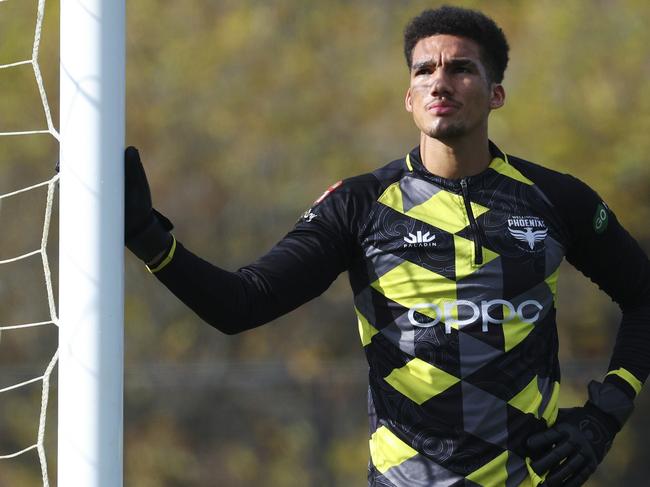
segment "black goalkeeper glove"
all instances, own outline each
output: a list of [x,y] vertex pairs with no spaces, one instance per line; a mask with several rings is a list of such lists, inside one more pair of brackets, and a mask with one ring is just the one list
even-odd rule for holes
[[148,265],[162,256],[169,250],[173,243],[173,236],[169,233],[173,227],[172,223],[152,207],[151,195],[145,172],[137,148],[129,146],[125,151],[125,246]]
[[633,400],[614,385],[607,383],[603,384],[593,381],[589,385],[589,399],[583,407],[560,409],[555,425],[549,429],[531,436],[527,441],[533,460],[531,467],[540,476],[548,472],[545,480],[539,487],[578,487],[583,485],[603,459],[611,446],[614,438],[633,410]]

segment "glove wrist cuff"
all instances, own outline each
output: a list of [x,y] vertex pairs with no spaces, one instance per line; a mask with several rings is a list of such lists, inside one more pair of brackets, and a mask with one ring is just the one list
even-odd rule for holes
[[162,254],[167,252],[173,243],[173,238],[171,234],[159,220],[156,215],[152,213],[150,221],[148,225],[135,235],[130,238],[126,243],[127,248],[137,256],[141,260],[147,263],[151,262]]
[[608,382],[602,383],[595,381],[591,381],[588,387],[589,395],[589,399],[586,406],[593,406],[613,419],[617,427],[617,432],[623,426],[631,414],[634,408],[633,400],[624,392],[614,385]]

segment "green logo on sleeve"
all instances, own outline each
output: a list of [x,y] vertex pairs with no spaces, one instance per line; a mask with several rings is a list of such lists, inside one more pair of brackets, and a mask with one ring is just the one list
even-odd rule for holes
[[608,225],[609,209],[604,202],[600,202],[597,207],[594,216],[593,221],[593,225],[594,231],[598,234],[602,234],[606,230]]

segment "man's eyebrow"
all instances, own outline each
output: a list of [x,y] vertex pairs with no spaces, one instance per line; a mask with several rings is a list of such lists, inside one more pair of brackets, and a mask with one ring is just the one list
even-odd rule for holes
[[[443,63],[452,67],[467,66],[476,67],[477,63],[470,58],[453,58]],[[437,66],[439,64],[431,59],[427,60],[414,63],[413,64],[411,69],[414,71],[424,68],[428,68]]]
[[455,59],[451,59],[446,63],[452,66],[477,66],[477,63],[473,60],[469,58],[457,58]]
[[423,68],[427,68],[433,66],[434,66],[438,63],[433,62],[433,60],[426,60],[428,61],[424,61],[418,62],[413,64],[411,68],[414,71],[416,71]]

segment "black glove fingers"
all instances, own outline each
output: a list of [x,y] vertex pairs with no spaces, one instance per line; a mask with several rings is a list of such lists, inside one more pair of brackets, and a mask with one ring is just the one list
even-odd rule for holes
[[562,463],[554,469],[550,471],[546,478],[549,487],[559,486],[563,485],[562,481],[571,477],[584,468],[586,460],[582,454],[578,453],[568,458]]
[[574,408],[559,408],[555,423],[556,424],[564,422],[578,409],[580,409],[576,407],[572,407]]
[[150,192],[148,183],[144,169],[137,149],[130,145],[125,151],[125,185],[128,190],[136,191],[139,193],[144,192],[150,198]]
[[533,435],[529,437],[526,444],[531,451],[540,453],[545,451],[552,447],[555,444],[559,443],[564,437],[564,435],[555,429],[550,429]]
[[125,149],[124,162],[125,208],[125,242],[128,246],[134,237],[152,224],[153,219],[151,195],[145,172],[140,159],[139,153],[135,147],[130,146]]
[[[620,427],[631,411],[630,399],[622,394],[618,394],[599,383],[591,383],[590,388],[590,400],[582,407],[567,409],[559,409],[555,425],[549,430],[531,436],[526,443],[530,450],[542,451],[538,454],[531,454],[531,468],[540,475],[546,474],[546,479],[539,487],[581,487],[595,470],[607,452]],[[621,414],[617,415],[620,408]]]
[[561,462],[574,453],[575,449],[576,449],[574,445],[566,441],[559,444],[545,455],[538,459],[534,460],[531,464],[532,469],[539,474],[542,474],[557,467]]
[[139,159],[139,151],[133,146],[128,146],[125,150],[125,160],[127,163],[127,165],[132,164],[134,161]]
[[171,248],[174,240],[169,231],[174,227],[169,220],[153,209],[150,190],[144,169],[137,149],[131,146],[125,149],[124,157],[125,185],[124,215],[125,219],[125,244],[136,256],[148,264],[153,262]]

